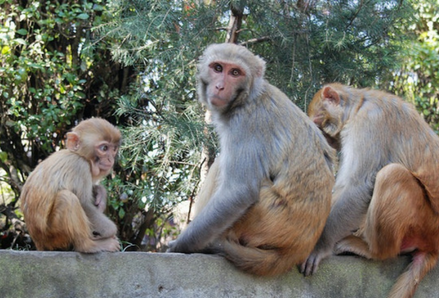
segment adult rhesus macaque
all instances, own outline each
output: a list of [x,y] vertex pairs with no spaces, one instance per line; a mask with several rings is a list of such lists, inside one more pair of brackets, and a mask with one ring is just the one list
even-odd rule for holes
[[81,122],[67,134],[66,146],[67,148],[54,153],[37,166],[28,178],[22,190],[21,197],[21,205],[29,232],[38,250],[68,250],[73,249],[80,252],[90,253],[102,251],[118,251],[120,247],[116,237],[117,229],[116,225],[102,213],[106,206],[106,190],[98,184],[100,179],[111,172],[121,139],[121,134],[118,129],[105,120],[98,118],[92,118]]
[[356,89],[338,84],[329,84],[317,93],[309,107],[309,115],[323,131],[341,145],[341,159],[333,194],[333,205],[325,228],[313,252],[302,266],[301,271],[307,275],[316,271],[321,260],[335,252],[351,252],[373,259],[385,259],[395,257],[402,252],[413,252],[413,260],[405,273],[401,275],[390,294],[392,298],[411,297],[420,281],[437,262],[439,247],[439,138],[416,111],[412,105],[389,93],[367,89]]
[[331,190],[333,186],[332,159],[335,152],[327,143],[322,134],[304,113],[288,99],[286,95],[264,79],[265,62],[244,47],[233,44],[216,44],[208,47],[199,61],[198,90],[200,100],[212,113],[212,119],[220,140],[220,154],[210,170],[200,199],[208,203],[176,240],[170,243],[169,251],[189,253],[194,252],[215,252],[223,255],[240,269],[259,275],[272,275],[284,273],[305,260],[319,238],[330,210]]

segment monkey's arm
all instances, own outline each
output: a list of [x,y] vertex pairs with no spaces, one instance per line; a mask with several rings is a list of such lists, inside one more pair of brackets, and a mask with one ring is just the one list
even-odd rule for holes
[[342,190],[339,190],[340,194],[338,195],[336,190],[333,196],[334,203],[322,234],[313,251],[305,262],[301,266],[301,272],[307,276],[315,273],[318,269],[319,264],[321,260],[329,256],[333,253],[333,249],[336,243],[345,237],[349,235],[359,227],[363,219],[363,215],[367,212],[368,205],[370,201],[370,195],[366,189],[364,189],[360,186],[351,185],[346,187]]
[[82,208],[87,216],[90,223],[94,238],[110,238],[117,234],[117,226],[107,217],[103,213],[106,206],[106,192],[105,188],[99,185],[94,185],[92,182],[92,178],[89,163],[84,159],[73,153],[69,155],[76,160],[73,164],[75,164],[76,170],[69,180],[70,185],[67,188],[73,192],[78,198]]
[[217,179],[220,173],[219,170],[219,162],[217,161],[212,164],[210,168],[203,184],[195,200],[194,209],[194,218],[198,216],[207,204],[212,197],[218,185]]
[[[352,138],[345,141],[343,145],[341,166],[337,176],[332,199],[333,204],[323,232],[313,251],[305,262],[301,265],[301,272],[306,275],[310,275],[317,271],[320,261],[332,254],[335,244],[342,239],[358,229],[367,211],[372,195],[373,185],[375,180],[375,176],[383,162],[378,157],[380,156],[376,149],[383,146],[364,141]],[[363,151],[366,152],[373,158],[364,158],[355,153]],[[361,135],[367,135],[364,131]]]
[[243,171],[239,169],[221,171],[221,173],[227,172],[223,179],[220,179],[219,187],[202,211],[200,213],[179,236],[176,240],[170,243],[169,251],[174,252],[182,252],[187,253],[200,251],[205,248],[244,214],[248,208],[254,204],[259,198],[259,184],[261,171],[254,168],[255,163],[245,163],[250,166]]
[[93,185],[93,190],[94,204],[100,212],[104,212],[106,207],[107,201],[107,192],[105,188],[101,185],[100,184],[97,184]]
[[237,189],[223,187],[218,190],[203,210],[189,225],[180,235],[176,241],[170,243],[169,251],[174,252],[182,252],[187,253],[200,251],[204,248],[228,228],[243,215],[248,208],[258,199],[258,193],[249,189],[235,190]]

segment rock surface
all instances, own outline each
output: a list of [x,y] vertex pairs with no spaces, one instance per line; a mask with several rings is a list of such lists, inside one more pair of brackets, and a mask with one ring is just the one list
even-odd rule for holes
[[[367,297],[376,298],[385,297],[398,276],[402,272],[410,261],[410,257],[400,257],[396,259],[382,262],[369,261],[353,256],[343,256],[331,257],[322,263],[318,272],[313,277],[303,277],[295,267],[290,273],[275,278],[257,277],[236,270],[230,263],[218,256],[195,254],[191,255],[132,252],[115,253],[84,254],[73,252],[32,252],[0,250],[0,298],[55,298],[82,297],[86,298],[123,297],[171,297],[175,298],[208,297],[244,297],[309,298],[342,297],[356,298]],[[416,298],[439,297],[439,269],[435,268],[421,283],[415,295]]]

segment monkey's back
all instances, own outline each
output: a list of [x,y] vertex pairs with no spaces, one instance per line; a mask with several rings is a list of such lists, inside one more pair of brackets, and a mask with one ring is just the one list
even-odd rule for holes
[[[363,98],[363,102],[357,113],[350,116],[352,120],[347,122],[341,134],[345,142],[344,146],[345,156],[350,157],[349,152],[368,148],[371,153],[379,150],[379,154],[374,155],[374,159],[370,161],[364,171],[374,173],[378,172],[385,164],[396,163],[404,165],[426,188],[428,195],[436,201],[439,201],[439,158],[439,138],[418,112],[412,104],[390,93],[378,90],[349,88],[352,98]],[[439,203],[434,203],[437,207],[439,212]],[[349,160],[345,166],[351,166]],[[357,134],[351,134],[353,130]],[[370,139],[375,140],[371,144]],[[358,139],[358,135],[363,136]]]
[[261,110],[270,112],[265,119],[248,119],[249,122],[261,121],[261,126],[266,124],[265,129],[270,136],[268,143],[268,152],[260,152],[260,158],[271,156],[267,175],[261,183],[259,199],[224,235],[225,240],[224,245],[225,256],[241,269],[260,275],[275,275],[288,271],[291,267],[304,261],[314,247],[323,229],[331,207],[332,188],[334,184],[334,176],[332,170],[332,163],[335,152],[327,143],[322,134],[306,115],[279,90],[271,85],[267,85],[269,97],[264,97],[265,101]]
[[78,197],[86,196],[87,194],[91,194],[92,188],[90,169],[90,165],[85,159],[74,153],[66,149],[54,153],[39,164],[29,176],[24,185],[20,197],[22,210],[29,230],[36,231],[32,234],[37,234],[41,231],[47,230],[48,219],[57,195],[61,190],[69,190]]

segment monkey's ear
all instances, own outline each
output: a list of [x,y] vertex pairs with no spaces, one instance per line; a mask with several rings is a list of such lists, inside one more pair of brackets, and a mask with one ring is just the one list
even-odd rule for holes
[[327,100],[337,105],[340,103],[340,97],[337,91],[330,86],[327,86],[323,89],[322,94],[323,100]]
[[66,146],[69,150],[76,151],[79,149],[80,143],[80,139],[78,134],[74,132],[69,132],[68,134],[67,132],[66,142]]
[[256,56],[257,60],[256,71],[256,76],[261,78],[264,77],[265,73],[266,66],[265,66],[266,64],[264,60],[258,56]]

